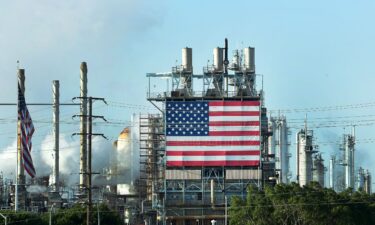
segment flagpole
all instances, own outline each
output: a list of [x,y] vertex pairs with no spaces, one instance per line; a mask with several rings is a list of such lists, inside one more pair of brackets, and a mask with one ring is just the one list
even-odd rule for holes
[[19,66],[17,66],[17,73],[18,71],[17,78],[17,94],[18,98],[17,105],[17,168],[15,192],[15,211],[18,212],[19,210],[19,191],[20,181],[22,186],[23,182],[23,180],[24,172],[22,166],[22,162],[21,141],[21,132],[19,113],[19,92],[18,88],[23,94],[24,92],[25,71],[24,69],[19,69]]

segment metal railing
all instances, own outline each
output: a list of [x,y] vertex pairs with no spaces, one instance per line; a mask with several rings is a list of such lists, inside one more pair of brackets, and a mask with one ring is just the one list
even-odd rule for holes
[[175,91],[177,92],[172,91],[170,92],[148,92],[147,95],[148,98],[153,99],[175,98],[193,97],[198,98],[203,98],[222,97],[258,97],[260,96],[260,92],[255,92],[257,93],[253,96],[241,95],[237,92],[232,91],[226,92],[220,95],[216,93],[215,94],[217,95],[209,95],[207,91],[192,91],[194,92],[188,94],[181,92]]

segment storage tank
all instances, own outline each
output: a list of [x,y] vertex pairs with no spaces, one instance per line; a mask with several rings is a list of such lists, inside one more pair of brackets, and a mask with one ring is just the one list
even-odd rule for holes
[[255,71],[255,48],[249,47],[243,49],[244,65],[244,69],[247,73],[248,72],[254,73]]
[[189,73],[193,73],[192,58],[192,48],[187,47],[182,49],[182,64],[183,72]]
[[213,65],[214,67],[215,72],[222,72],[223,70],[223,48],[217,47],[213,49],[214,63]]

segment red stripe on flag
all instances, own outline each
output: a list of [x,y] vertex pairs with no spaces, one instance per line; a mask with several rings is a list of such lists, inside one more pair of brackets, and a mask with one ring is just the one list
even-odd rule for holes
[[166,145],[169,146],[243,146],[260,145],[260,141],[167,141]]
[[209,106],[260,106],[260,102],[258,101],[211,101],[210,103],[209,101]]
[[173,167],[174,166],[258,166],[259,164],[259,160],[248,160],[244,161],[167,161],[167,166]]
[[259,126],[260,122],[258,121],[210,121],[209,124],[209,126]]
[[209,114],[209,116],[258,116],[260,115],[259,111],[210,111]]
[[167,156],[241,156],[256,155],[260,155],[260,151],[216,151],[191,151],[188,150],[184,151],[168,151],[166,152]]
[[209,131],[209,136],[259,136],[260,134],[260,132],[258,131]]

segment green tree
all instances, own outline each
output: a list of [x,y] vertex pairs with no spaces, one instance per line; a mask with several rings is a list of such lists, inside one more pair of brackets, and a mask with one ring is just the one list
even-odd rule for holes
[[246,199],[242,199],[238,197],[232,198],[229,213],[231,225],[260,225],[264,224],[281,225],[324,225],[328,224],[337,225],[366,225],[375,224],[375,195],[370,195],[363,192],[355,192],[350,189],[337,193],[331,189],[323,188],[317,182],[313,182],[301,188],[297,183],[288,184],[279,184],[273,187],[265,187],[263,191],[253,187],[249,187]]

